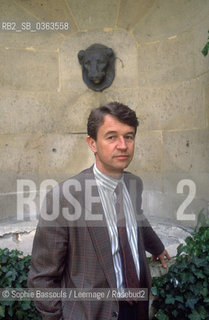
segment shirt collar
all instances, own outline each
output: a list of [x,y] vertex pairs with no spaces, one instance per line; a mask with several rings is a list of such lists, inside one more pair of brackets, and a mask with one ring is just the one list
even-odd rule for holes
[[123,174],[120,179],[115,179],[105,174],[103,174],[97,167],[95,162],[93,169],[94,174],[97,182],[99,186],[101,186],[109,190],[110,191],[114,192],[119,182],[122,182],[123,184],[124,177],[123,179]]

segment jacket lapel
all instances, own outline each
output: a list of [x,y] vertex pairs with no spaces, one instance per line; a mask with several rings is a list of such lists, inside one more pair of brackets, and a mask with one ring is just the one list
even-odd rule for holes
[[89,231],[97,256],[107,280],[110,288],[115,288],[117,287],[115,273],[113,263],[111,248],[108,232],[106,227],[89,227]]

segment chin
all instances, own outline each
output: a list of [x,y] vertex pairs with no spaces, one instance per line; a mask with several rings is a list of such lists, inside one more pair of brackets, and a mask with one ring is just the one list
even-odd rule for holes
[[122,167],[122,165],[117,167],[116,169],[121,172],[128,167],[128,163],[127,165],[123,165]]
[[118,168],[124,169],[128,167],[130,163],[129,161],[128,163],[126,162],[124,163],[118,164]]

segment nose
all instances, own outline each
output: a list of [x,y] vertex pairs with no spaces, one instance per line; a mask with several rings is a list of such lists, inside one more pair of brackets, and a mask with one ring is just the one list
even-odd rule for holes
[[121,150],[126,150],[127,148],[127,143],[124,137],[119,137],[117,145],[117,148]]

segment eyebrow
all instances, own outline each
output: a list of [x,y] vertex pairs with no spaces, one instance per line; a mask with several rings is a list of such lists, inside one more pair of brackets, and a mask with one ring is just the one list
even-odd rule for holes
[[[105,133],[104,136],[107,136],[112,134],[116,134],[119,132],[115,131],[109,131]],[[135,136],[135,132],[133,131],[131,131],[124,134],[125,135],[131,135]]]

